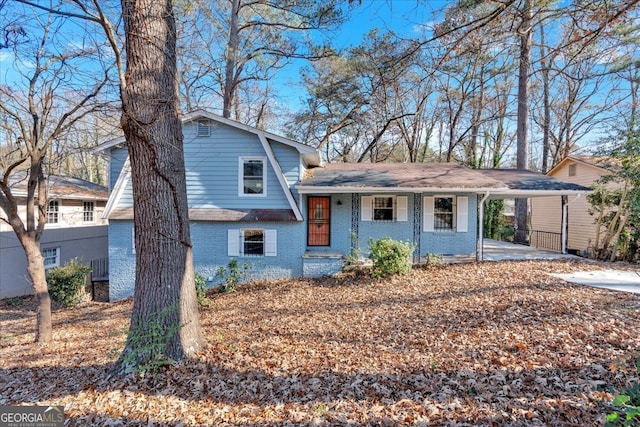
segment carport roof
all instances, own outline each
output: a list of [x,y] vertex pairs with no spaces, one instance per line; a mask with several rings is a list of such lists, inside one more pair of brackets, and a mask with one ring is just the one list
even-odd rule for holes
[[589,188],[555,179],[535,172],[503,169],[498,170],[472,169],[454,163],[330,163],[322,167],[310,169],[304,178],[297,186],[299,192],[305,194],[334,193],[379,193],[395,191],[420,193],[425,192],[442,193],[461,192],[488,193],[494,198],[528,197],[546,195],[576,194],[587,192]]
[[[501,182],[508,190],[503,198],[510,198],[520,196],[525,197],[529,197],[537,195],[549,195],[578,194],[591,191],[591,188],[577,184],[560,180],[546,175],[526,170],[502,169],[482,169],[478,170],[485,175]],[[491,198],[500,198],[498,194],[494,194]]]

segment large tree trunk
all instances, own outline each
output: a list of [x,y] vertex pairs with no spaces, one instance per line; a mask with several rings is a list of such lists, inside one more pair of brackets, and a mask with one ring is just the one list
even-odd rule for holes
[[123,353],[111,373],[122,374],[137,370],[159,354],[150,353],[151,330],[154,319],[162,328],[167,338],[161,356],[176,360],[188,357],[201,349],[203,342],[195,293],[194,274],[189,226],[181,123],[178,111],[178,88],[176,74],[176,38],[174,17],[171,2],[159,2],[155,0],[122,0],[126,39],[127,67],[122,94],[123,107],[122,124],[129,150],[134,201],[136,268],[134,303],[129,334]]
[[36,325],[35,342],[40,343],[46,343],[51,340],[52,334],[51,300],[49,295],[44,264],[38,241],[28,236],[24,236],[20,239],[26,255],[27,263],[27,272],[31,281],[34,290],[36,305]]
[[550,150],[550,143],[549,139],[551,119],[550,92],[550,80],[549,76],[550,72],[550,66],[546,63],[551,61],[547,57],[548,53],[545,44],[545,36],[544,25],[541,24],[540,28],[541,48],[541,70],[543,90],[543,115],[544,115],[542,128],[543,136],[542,168],[541,172],[546,174],[549,170],[549,166],[548,162]]
[[236,79],[235,70],[239,46],[239,31],[238,26],[240,6],[240,0],[231,0],[232,7],[230,19],[230,26],[228,44],[226,53],[225,70],[225,76],[223,92],[223,117],[230,118],[231,114],[231,108],[235,97],[236,87]]
[[[529,165],[528,123],[529,119],[529,77],[531,58],[532,30],[532,0],[525,0],[523,10],[523,17],[519,31],[520,43],[520,57],[518,87],[517,128],[517,169],[524,170],[528,169]],[[516,243],[526,243],[527,238],[526,236],[528,212],[528,199],[515,199],[515,206]]]
[[[27,187],[27,197],[25,201],[26,227],[19,214],[16,199],[12,197],[7,198],[6,214],[9,222],[24,251],[27,262],[27,272],[33,288],[36,304],[36,321],[35,342],[41,344],[47,344],[52,339],[52,322],[51,303],[43,260],[40,247],[40,239],[46,223],[46,211],[43,207],[47,205],[47,198],[46,181],[42,172],[42,162],[43,158],[40,151],[34,150],[30,155],[31,162]],[[37,141],[37,135],[33,138]]]
[[10,212],[8,220],[14,231],[24,251],[27,262],[27,272],[33,288],[36,304],[36,322],[35,343],[45,344],[51,340],[52,336],[52,326],[51,301],[46,280],[46,274],[40,248],[39,239],[40,233],[36,230],[29,231],[25,230],[23,222],[17,215],[17,210]]

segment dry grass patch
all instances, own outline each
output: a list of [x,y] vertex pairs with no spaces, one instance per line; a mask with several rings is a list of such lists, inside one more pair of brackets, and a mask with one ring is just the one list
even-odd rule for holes
[[153,377],[106,380],[105,373],[124,343],[131,301],[110,304],[94,303],[54,314],[54,343],[43,349],[32,344],[34,319],[32,300],[23,298],[22,304],[0,303],[0,404],[63,404],[72,425],[433,425],[600,425],[609,409],[610,391],[639,381],[634,362],[640,355],[640,298],[636,295],[566,284],[546,273],[602,268],[596,265],[572,261],[531,261],[454,265],[413,270],[410,276],[387,281],[352,275],[320,280],[290,280],[241,286],[236,293],[211,295],[212,301],[200,314],[208,344],[197,360],[175,365]]

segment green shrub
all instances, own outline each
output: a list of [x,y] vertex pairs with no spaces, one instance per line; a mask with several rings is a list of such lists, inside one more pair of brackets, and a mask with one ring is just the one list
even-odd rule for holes
[[430,253],[426,253],[425,256],[425,265],[432,266],[438,266],[443,264],[444,263],[444,259],[442,255],[440,254]]
[[76,257],[67,262],[65,265],[52,268],[47,271],[47,281],[50,295],[53,299],[64,307],[71,307],[75,306],[81,301],[85,294],[86,275],[92,271],[92,267],[82,264]]
[[[622,426],[627,427],[640,425],[640,383],[636,383],[622,390],[614,397],[612,404],[616,409],[614,412],[607,414],[606,419],[605,427],[613,427]],[[637,373],[640,374],[640,357],[635,360],[635,368]]]
[[166,307],[158,313],[152,313],[144,319],[137,319],[133,322],[128,335],[127,341],[132,344],[130,347],[131,351],[124,355],[123,360],[125,366],[135,366],[134,370],[142,377],[149,373],[158,373],[161,368],[165,366],[174,364],[176,362],[166,355],[166,350],[172,338],[179,332],[182,327],[179,323],[175,323],[167,325],[167,319],[174,316],[177,311],[177,303],[171,306]]
[[223,282],[221,286],[224,293],[234,292],[236,289],[238,284],[242,279],[244,274],[249,268],[249,264],[243,264],[241,267],[236,259],[231,259],[227,267],[219,267],[216,273],[216,277],[223,279]]
[[412,245],[407,242],[397,241],[387,237],[378,240],[370,239],[369,243],[370,257],[373,262],[373,266],[372,270],[374,277],[389,277],[407,274],[411,269],[412,265],[412,261],[410,257],[414,249]]
[[634,384],[636,385],[623,390],[613,399],[612,403],[616,410],[616,411],[606,415],[607,422],[604,427],[624,426],[625,427],[640,425],[640,384]]
[[360,261],[361,255],[359,249],[355,248],[352,248],[350,253],[343,257],[343,271],[350,271],[356,269],[360,265]]

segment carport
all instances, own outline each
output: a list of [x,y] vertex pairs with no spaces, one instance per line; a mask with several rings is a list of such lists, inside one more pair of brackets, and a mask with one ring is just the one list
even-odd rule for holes
[[[577,184],[566,182],[541,174],[526,170],[488,169],[484,169],[482,173],[504,184],[504,187],[485,192],[479,204],[479,213],[478,242],[476,256],[477,261],[487,260],[510,259],[548,259],[562,257],[567,257],[567,238],[568,204],[580,197],[584,197],[591,189]],[[484,234],[484,208],[486,200],[497,200],[540,197],[546,196],[561,196],[562,205],[561,248],[560,253],[528,246],[503,242],[491,241],[485,243]]]
[[482,239],[482,252],[484,261],[522,260],[546,259],[579,258],[577,256],[539,248],[536,248],[531,246],[489,239]]

